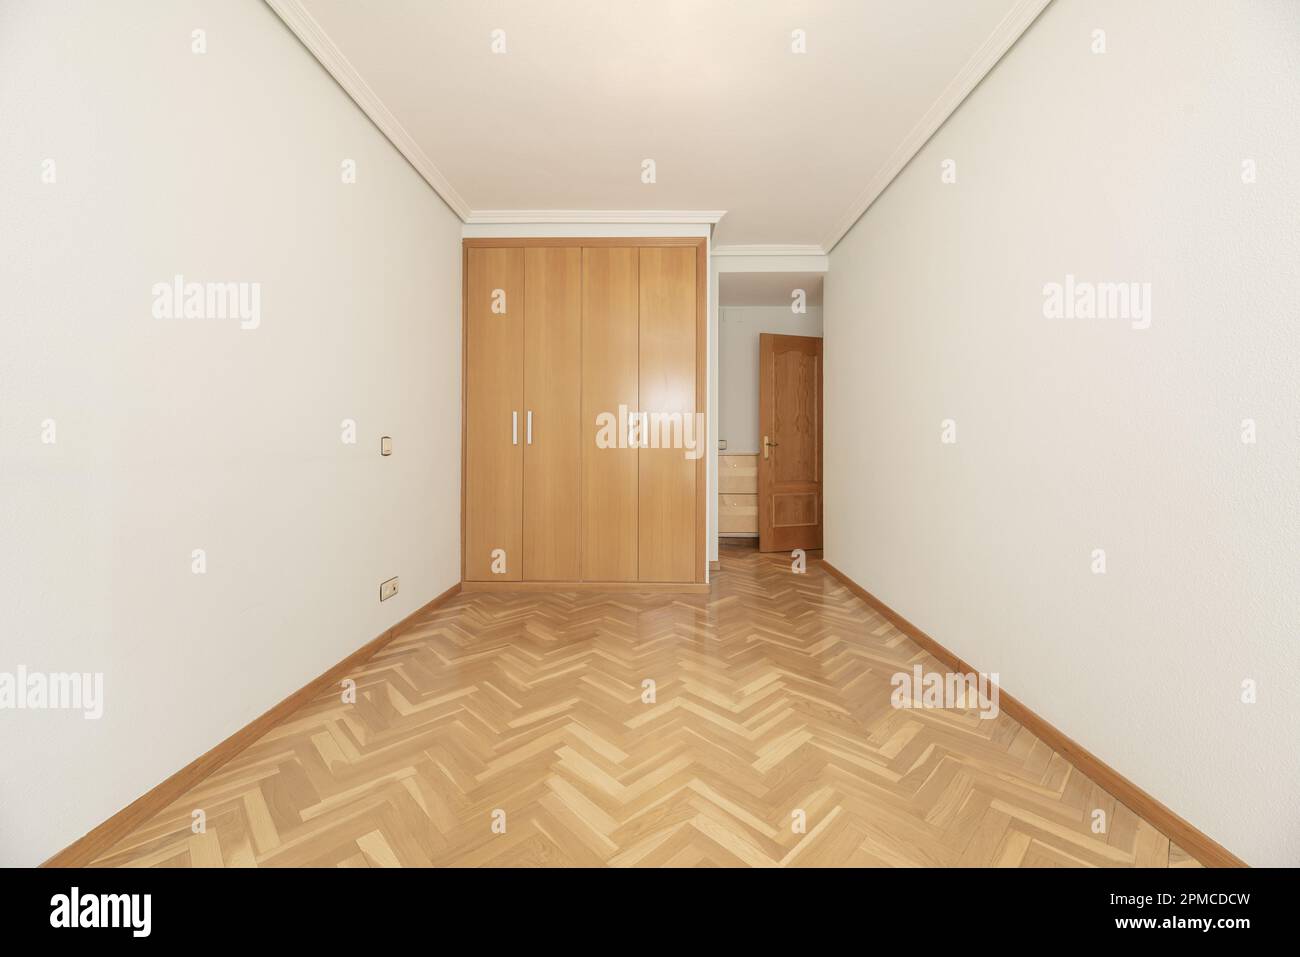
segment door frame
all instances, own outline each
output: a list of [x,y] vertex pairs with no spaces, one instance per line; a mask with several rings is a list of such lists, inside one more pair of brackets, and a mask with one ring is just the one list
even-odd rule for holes
[[823,411],[824,337],[759,333],[759,430],[760,446],[757,457],[758,471],[758,546],[760,552],[772,552],[784,550],[771,542],[774,532],[770,502],[772,494],[771,461],[767,455],[769,437],[773,434],[772,421],[774,410],[772,404],[774,400],[765,373],[768,366],[774,366],[773,355],[777,340],[796,340],[803,342],[816,343],[817,368],[816,383],[816,454],[817,514],[818,544],[811,548],[820,549],[824,538],[824,416]]
[[[461,397],[461,504],[460,557],[461,581],[465,584],[467,394],[468,252],[470,248],[549,246],[570,247],[668,247],[687,246],[696,248],[696,410],[703,413],[704,426],[700,438],[703,450],[696,462],[696,485],[694,578],[692,591],[707,590],[708,486],[707,464],[713,447],[709,431],[708,387],[708,237],[477,237],[462,239],[462,316],[461,339],[462,366]],[[475,582],[476,590],[519,590],[520,582]],[[566,582],[545,582],[540,584],[556,590],[572,590],[573,586],[601,586],[606,583]],[[657,583],[656,592],[678,583]],[[641,583],[618,583],[628,590],[627,586]]]

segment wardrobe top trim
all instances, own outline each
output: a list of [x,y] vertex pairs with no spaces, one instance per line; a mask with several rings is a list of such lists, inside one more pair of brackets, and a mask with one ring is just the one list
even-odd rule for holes
[[573,248],[578,247],[687,247],[704,248],[708,240],[704,237],[529,237],[525,238],[495,237],[463,238],[463,248],[514,248],[536,246]]

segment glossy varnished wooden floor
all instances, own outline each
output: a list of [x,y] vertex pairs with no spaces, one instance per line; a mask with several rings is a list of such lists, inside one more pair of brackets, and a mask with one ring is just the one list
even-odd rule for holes
[[[915,664],[941,671],[940,665],[815,564],[795,576],[786,557],[726,548],[710,596],[464,593],[426,616],[358,671],[356,704],[321,696],[96,861],[103,866],[694,865],[1195,866],[1195,862],[1009,717],[981,720],[972,712],[892,709],[890,676]],[[1107,833],[1092,833],[1093,810],[1106,812]],[[205,833],[191,831],[195,809],[206,813]],[[642,702],[645,680],[655,682],[655,703]]]

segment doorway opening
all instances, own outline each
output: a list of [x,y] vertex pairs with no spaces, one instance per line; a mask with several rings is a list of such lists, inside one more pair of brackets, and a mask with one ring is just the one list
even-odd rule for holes
[[718,526],[720,547],[750,547],[767,552],[822,549],[822,273],[720,273],[719,277],[718,388]]

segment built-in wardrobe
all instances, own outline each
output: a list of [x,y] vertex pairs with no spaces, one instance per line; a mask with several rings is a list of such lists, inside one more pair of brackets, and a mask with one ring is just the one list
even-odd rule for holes
[[594,588],[701,591],[706,580],[705,363],[706,346],[705,239],[468,239],[464,241],[464,356],[462,574],[466,589]]

